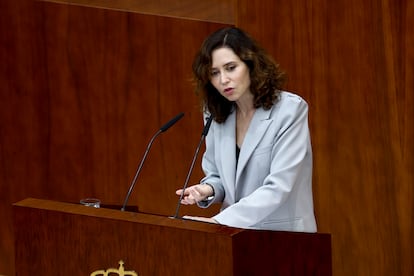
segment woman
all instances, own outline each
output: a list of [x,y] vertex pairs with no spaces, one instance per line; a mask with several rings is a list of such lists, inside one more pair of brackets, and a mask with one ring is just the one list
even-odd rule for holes
[[[234,26],[217,30],[205,40],[193,63],[193,71],[206,113],[214,118],[206,139],[206,150],[203,156],[202,165],[205,176],[200,183],[185,189],[182,204],[197,204],[204,209],[215,203],[222,203],[220,213],[211,218],[189,217],[193,219],[236,227],[258,229],[309,232],[316,232],[316,224],[313,209],[312,186],[312,153],[308,125],[308,105],[300,96],[280,90],[286,78],[280,68],[259,45],[247,34]],[[182,190],[177,190],[176,194],[181,196]]]

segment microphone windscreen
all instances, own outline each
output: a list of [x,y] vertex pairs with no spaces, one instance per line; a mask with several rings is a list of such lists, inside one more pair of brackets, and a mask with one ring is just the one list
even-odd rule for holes
[[210,116],[207,120],[207,121],[204,127],[202,134],[202,136],[207,136],[209,129],[213,119],[213,116]]
[[165,132],[167,130],[179,120],[184,116],[184,113],[181,113],[179,114],[164,125],[160,128],[161,133],[162,132]]

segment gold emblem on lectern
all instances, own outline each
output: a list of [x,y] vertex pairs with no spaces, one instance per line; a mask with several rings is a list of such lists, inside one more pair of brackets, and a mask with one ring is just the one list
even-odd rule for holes
[[125,271],[124,268],[124,263],[121,259],[119,262],[119,267],[118,269],[114,268],[110,268],[106,270],[97,270],[90,274],[90,276],[108,276],[114,274],[116,274],[122,276],[138,276],[138,274],[134,271]]

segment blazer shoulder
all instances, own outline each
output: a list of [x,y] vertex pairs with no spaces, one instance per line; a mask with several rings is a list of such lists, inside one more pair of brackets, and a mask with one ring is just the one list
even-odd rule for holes
[[273,107],[274,110],[273,115],[274,117],[277,114],[281,115],[281,113],[286,115],[290,114],[293,115],[299,113],[307,113],[308,111],[308,105],[306,101],[300,96],[296,94],[289,92],[284,91],[280,93],[278,101]]
[[285,91],[281,91],[279,98],[279,102],[289,102],[306,105],[306,106],[308,105],[305,99],[300,96],[300,95]]

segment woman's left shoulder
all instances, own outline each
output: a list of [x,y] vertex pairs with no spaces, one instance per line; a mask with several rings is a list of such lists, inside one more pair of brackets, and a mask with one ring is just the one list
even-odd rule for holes
[[290,92],[285,91],[281,91],[279,95],[278,100],[275,106],[275,110],[280,110],[277,112],[280,112],[290,114],[294,114],[306,112],[308,111],[308,105],[306,101],[300,96],[297,94]]
[[306,99],[305,101],[300,95],[299,95],[292,92],[285,91],[281,91],[279,95],[279,101],[282,102],[295,102],[299,104],[303,104],[307,105]]

